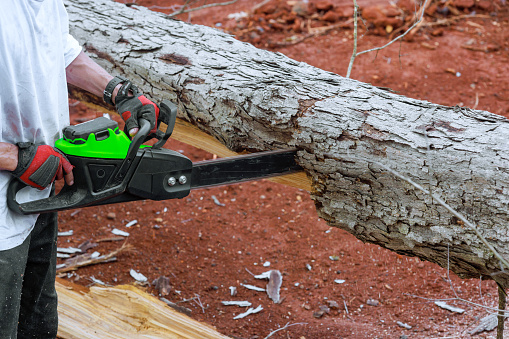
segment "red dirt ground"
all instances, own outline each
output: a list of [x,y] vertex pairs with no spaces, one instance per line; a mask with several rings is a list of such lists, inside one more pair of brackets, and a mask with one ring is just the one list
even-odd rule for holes
[[[470,338],[469,332],[489,311],[462,301],[448,300],[449,304],[466,309],[462,315],[436,307],[434,300],[458,297],[478,304],[496,307],[498,301],[496,285],[491,281],[462,280],[434,264],[399,255],[374,245],[363,243],[344,231],[329,227],[319,218],[307,192],[264,181],[194,191],[182,200],[120,204],[60,213],[60,231],[74,230],[73,236],[59,238],[59,247],[77,246],[85,241],[111,237],[114,228],[129,232],[128,242],[135,250],[121,254],[116,262],[86,267],[63,277],[79,284],[90,285],[92,276],[110,285],[135,283],[128,271],[135,269],[152,281],[161,276],[170,277],[171,292],[165,297],[175,303],[199,295],[204,310],[193,301],[180,304],[192,310],[192,317],[215,326],[220,332],[235,338],[263,338],[286,324],[302,323],[276,333],[272,338]],[[404,95],[446,105],[467,106],[509,116],[508,40],[509,12],[505,0],[483,1],[439,1],[440,6],[430,7],[418,32],[378,53],[360,55],[355,62],[351,78],[395,90]],[[351,56],[353,33],[351,22],[337,14],[349,7],[351,12],[351,1],[313,1],[310,13],[301,17],[287,18],[289,12],[282,12],[297,2],[273,0],[246,19],[229,19],[228,14],[249,11],[260,1],[240,0],[233,5],[212,8],[180,16],[180,19],[225,30],[260,47],[280,52],[292,58],[344,76]],[[380,46],[390,41],[389,31],[407,23],[408,12],[388,13],[388,0],[367,0],[358,2],[367,19],[360,26],[359,51]],[[282,303],[274,304],[264,293],[247,290],[241,283],[265,287],[265,282],[254,279],[250,273],[259,274],[271,268],[283,273]],[[246,309],[220,304],[224,300],[246,300],[263,307],[263,311],[238,320],[232,318]],[[212,155],[172,140],[167,147],[184,152],[193,160],[211,159]],[[77,123],[96,117],[97,113],[71,102],[72,123]],[[325,34],[310,37],[299,43],[288,45],[309,33],[308,27],[322,27],[328,25],[338,26]],[[92,250],[105,254],[121,246],[122,241],[102,242]],[[185,1],[138,0],[138,5],[166,7]],[[317,319],[317,311],[334,300],[339,306]],[[324,21],[325,14],[330,4],[339,21]],[[478,338],[495,337],[494,331],[474,336]],[[229,286],[237,287],[237,296],[230,296]],[[147,291],[156,294],[154,286],[146,286]],[[126,228],[126,223],[138,220],[136,225]],[[152,8],[167,13],[172,9]],[[224,206],[215,204],[214,195]],[[295,24],[297,18],[305,24]],[[411,2],[400,0],[399,5]],[[261,266],[268,261],[271,267]],[[412,326],[407,329],[400,324]]]

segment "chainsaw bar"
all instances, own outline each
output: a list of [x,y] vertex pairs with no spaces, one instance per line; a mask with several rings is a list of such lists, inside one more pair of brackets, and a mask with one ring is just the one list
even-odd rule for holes
[[[295,161],[296,152],[295,148],[290,150],[281,150],[261,152],[213,160],[208,160],[192,163],[190,182],[184,182],[175,175],[173,185],[189,185],[189,189],[197,189],[225,185],[278,176],[298,172],[303,170]],[[167,200],[164,198],[157,199],[153,196],[144,197],[137,194],[132,194],[129,190],[122,194],[100,201],[94,202],[88,206],[93,206],[147,199],[162,200]],[[161,182],[161,186],[168,184]],[[185,197],[188,193],[183,194]]]
[[278,150],[242,155],[229,158],[223,158],[215,160],[209,160],[193,163],[191,182],[191,189],[203,188],[207,187],[223,185],[270,177],[293,173],[303,169],[295,162],[296,150]]

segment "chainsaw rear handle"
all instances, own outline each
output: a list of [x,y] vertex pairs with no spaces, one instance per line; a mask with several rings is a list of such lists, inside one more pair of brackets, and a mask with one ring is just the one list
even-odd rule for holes
[[[10,181],[7,192],[7,199],[8,207],[13,211],[20,214],[33,214],[49,212],[65,209],[71,209],[75,207],[88,205],[102,201],[123,193],[126,189],[128,181],[134,170],[133,165],[137,165],[135,161],[138,151],[140,147],[149,134],[151,129],[150,122],[144,119],[139,120],[140,127],[138,133],[134,136],[128,149],[126,157],[122,161],[118,170],[110,180],[103,190],[96,192],[92,192],[91,188],[93,185],[84,168],[79,168],[80,160],[74,157],[68,156],[69,160],[75,167],[75,183],[71,186],[66,184],[57,195],[43,199],[24,203],[19,203],[16,199],[17,193],[27,185],[20,181],[14,178]],[[171,134],[176,121],[176,106],[168,100],[163,100],[160,105],[160,108],[163,112],[161,121],[168,125],[165,132],[156,136],[159,140],[153,147],[162,147]]]

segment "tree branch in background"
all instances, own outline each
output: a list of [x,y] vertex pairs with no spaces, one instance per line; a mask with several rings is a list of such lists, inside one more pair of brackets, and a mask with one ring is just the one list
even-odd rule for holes
[[425,11],[429,4],[431,0],[426,0],[422,6],[421,6],[419,18],[415,23],[402,34],[392,40],[383,46],[363,51],[357,53],[357,10],[358,8],[356,0],[353,0],[354,4],[354,48],[347,72],[346,77],[349,78],[350,76],[354,61],[357,56],[370,52],[377,51],[381,50],[387,47],[393,43],[401,39],[419,25],[420,25],[423,19]]
[[[189,7],[197,2],[198,1],[195,1],[187,0],[183,6],[178,10],[173,13],[169,14],[168,15],[168,16],[173,17],[182,14],[200,10],[213,7],[230,5],[235,3],[239,0],[233,0],[220,3],[218,3],[208,4],[193,8],[189,8]],[[153,6],[149,8],[155,8],[155,6]]]

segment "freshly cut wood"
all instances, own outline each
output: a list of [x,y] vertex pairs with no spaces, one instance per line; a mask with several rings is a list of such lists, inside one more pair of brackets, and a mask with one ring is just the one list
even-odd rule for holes
[[170,99],[178,104],[180,117],[216,139],[233,151],[253,151],[295,147],[299,149],[298,160],[312,180],[312,193],[319,215],[331,225],[347,230],[363,241],[374,243],[405,255],[414,256],[448,267],[462,277],[491,277],[507,288],[509,275],[501,270],[499,261],[474,232],[433,199],[379,165],[383,164],[431,190],[477,225],[480,233],[503,257],[509,258],[508,206],[509,198],[509,122],[504,118],[487,112],[458,107],[447,107],[412,99],[322,70],[288,58],[281,54],[257,49],[213,28],[187,24],[143,8],[104,0],[66,0],[72,32],[92,57],[110,71],[130,78],[155,100]]
[[229,339],[210,326],[194,320],[189,317],[170,308],[163,302],[131,285],[124,285],[110,288],[100,287],[92,287],[88,291],[78,286],[70,287],[68,283],[57,282],[56,286],[59,300],[58,308],[59,316],[59,326],[58,337],[66,339],[133,339],[137,338],[194,339]]

